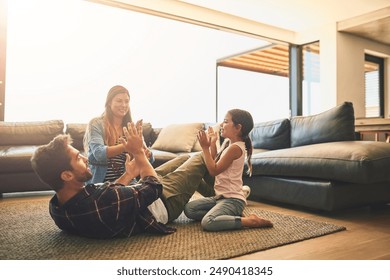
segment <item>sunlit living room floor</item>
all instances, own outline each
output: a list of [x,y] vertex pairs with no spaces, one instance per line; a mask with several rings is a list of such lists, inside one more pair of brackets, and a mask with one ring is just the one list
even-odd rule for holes
[[[311,210],[293,206],[262,201],[261,202],[249,200],[248,206],[254,208],[258,208],[283,214],[291,215],[318,221],[331,223],[346,227],[347,230],[315,238],[246,255],[234,259],[251,260],[259,259],[274,260],[390,260],[390,204],[384,205],[380,207],[363,207],[339,211],[334,213]],[[10,200],[25,202],[52,196],[52,191],[45,192],[34,192],[26,193],[4,194],[0,200],[0,204]]]

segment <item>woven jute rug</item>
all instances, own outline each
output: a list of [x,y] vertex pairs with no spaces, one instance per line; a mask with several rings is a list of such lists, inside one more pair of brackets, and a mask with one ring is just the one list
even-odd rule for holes
[[145,234],[128,238],[120,238],[108,240],[98,240],[84,238],[68,234],[58,229],[50,217],[48,211],[48,204],[49,198],[25,202],[0,202],[0,259],[5,260],[127,260],[135,259],[142,260],[192,260],[226,259],[271,248],[309,239],[344,230],[345,227],[267,211],[247,207],[244,214],[255,213],[272,221],[274,228],[248,229],[220,232],[206,232],[202,230],[199,223],[188,220],[183,214],[171,225],[177,228],[177,232],[170,235],[155,235]]

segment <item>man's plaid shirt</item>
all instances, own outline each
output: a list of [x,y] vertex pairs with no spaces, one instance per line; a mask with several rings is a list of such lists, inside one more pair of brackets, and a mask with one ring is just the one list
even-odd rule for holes
[[118,184],[111,184],[107,182],[102,185],[89,184],[79,193],[66,202],[63,206],[59,206],[56,195],[54,195],[50,202],[50,214],[58,227],[63,230],[75,234],[95,238],[109,238],[119,236],[129,237],[142,232],[169,234],[176,230],[157,222],[156,220],[147,208],[152,202],[159,198],[162,192],[162,186],[156,178],[152,177],[146,177],[142,182],[129,186],[125,186]]

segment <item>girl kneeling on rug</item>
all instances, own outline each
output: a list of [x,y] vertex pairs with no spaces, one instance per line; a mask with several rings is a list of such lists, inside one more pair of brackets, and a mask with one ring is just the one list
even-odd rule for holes
[[250,113],[246,111],[238,109],[234,109],[227,112],[224,120],[221,124],[221,136],[226,139],[217,155],[216,142],[218,138],[217,133],[209,126],[207,133],[200,130],[197,137],[202,148],[206,165],[211,176],[215,176],[214,190],[217,196],[211,197],[206,197],[190,201],[185,207],[184,212],[188,218],[200,221],[203,229],[207,231],[218,231],[236,229],[247,227],[272,227],[272,223],[254,214],[244,217],[242,215],[246,202],[246,195],[244,194],[242,177],[245,160],[245,156],[247,153],[248,172],[251,176],[252,166],[250,161],[253,149],[251,140],[249,134],[254,125],[252,117]]

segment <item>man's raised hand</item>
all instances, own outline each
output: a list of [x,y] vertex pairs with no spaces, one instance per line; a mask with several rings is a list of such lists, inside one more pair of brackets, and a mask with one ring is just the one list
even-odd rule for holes
[[157,174],[152,166],[146,157],[144,150],[144,143],[142,133],[142,122],[137,122],[137,124],[130,122],[127,127],[128,128],[124,127],[123,130],[126,139],[121,139],[121,143],[124,145],[126,151],[134,156],[134,161],[136,165],[137,171],[142,179],[148,176],[152,176],[157,178]]
[[121,142],[124,146],[126,151],[131,154],[135,155],[137,153],[144,152],[143,147],[142,126],[142,121],[140,124],[138,121],[136,126],[133,122],[129,122],[127,128],[123,126],[123,130],[125,137],[126,138],[121,138]]

